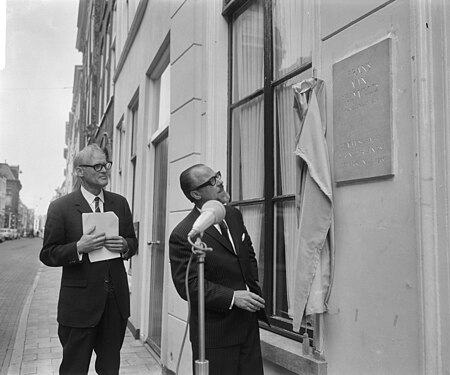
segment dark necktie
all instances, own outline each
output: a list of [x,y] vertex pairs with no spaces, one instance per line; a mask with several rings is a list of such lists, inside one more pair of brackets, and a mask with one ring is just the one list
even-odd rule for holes
[[219,226],[221,230],[222,236],[227,246],[234,251],[234,249],[230,240],[227,224],[223,221],[222,220],[219,224]]
[[[114,295],[114,288],[109,275],[104,279],[104,290],[110,295]],[[94,200],[94,212],[99,213],[101,212],[99,203],[100,201],[100,199],[97,195]]]
[[95,208],[94,212],[101,212],[99,204],[100,199],[97,195],[97,198],[96,196],[94,200],[95,204]]

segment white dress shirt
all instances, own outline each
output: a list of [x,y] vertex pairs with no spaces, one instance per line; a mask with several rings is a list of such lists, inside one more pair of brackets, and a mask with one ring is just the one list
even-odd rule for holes
[[[82,186],[81,187],[81,192],[86,201],[87,201],[93,212],[95,212],[95,199],[97,196],[91,193],[86,189]],[[99,199],[99,204],[100,212],[104,212],[104,194],[102,189],[100,193],[98,196],[100,200]]]
[[[83,196],[89,205],[93,212],[95,212],[95,199],[97,196],[91,193],[86,189],[85,189],[82,185],[80,189]],[[99,200],[99,204],[100,212],[104,212],[104,194],[102,189],[99,195],[98,194]],[[82,259],[83,254],[82,253],[78,253],[79,260],[81,261]]]

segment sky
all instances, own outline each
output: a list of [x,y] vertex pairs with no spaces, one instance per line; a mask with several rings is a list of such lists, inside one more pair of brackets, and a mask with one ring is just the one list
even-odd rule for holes
[[64,158],[65,136],[65,125],[69,118],[72,102],[72,90],[75,65],[81,65],[82,55],[76,48],[78,6],[79,0],[6,0],[6,37],[5,66],[0,72],[0,162],[20,167],[20,179],[22,186],[19,197],[27,207],[35,210],[35,214],[45,214],[56,189],[61,186],[64,180],[64,170],[66,162]]

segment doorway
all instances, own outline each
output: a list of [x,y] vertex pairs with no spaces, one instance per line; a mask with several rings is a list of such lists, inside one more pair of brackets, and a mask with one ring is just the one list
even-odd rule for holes
[[165,131],[153,144],[155,148],[154,171],[154,181],[153,204],[151,239],[148,241],[151,261],[150,284],[149,326],[147,342],[156,353],[161,354],[162,319],[163,297],[164,267],[165,233],[166,227],[167,176],[168,164],[168,131]]

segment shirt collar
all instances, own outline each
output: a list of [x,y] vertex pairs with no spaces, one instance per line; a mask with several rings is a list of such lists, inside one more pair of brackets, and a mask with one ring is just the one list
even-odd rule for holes
[[[220,232],[218,233],[222,233],[221,229],[220,228],[219,224],[214,224],[213,226]],[[197,211],[201,214],[202,213],[201,209],[197,206],[196,205],[194,206]],[[224,221],[228,229],[228,225],[225,220],[224,218],[223,223]]]
[[[81,192],[83,196],[89,204],[92,204],[94,201],[96,197],[97,196],[93,194],[86,189],[82,186],[81,187]],[[99,196],[101,202],[104,203],[104,193],[102,189],[101,191],[98,195],[98,198]]]

